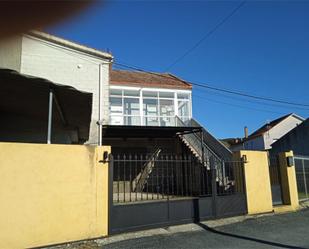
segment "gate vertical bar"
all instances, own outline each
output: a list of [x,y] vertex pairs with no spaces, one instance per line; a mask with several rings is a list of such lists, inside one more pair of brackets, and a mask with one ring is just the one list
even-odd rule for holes
[[212,193],[212,213],[213,217],[217,217],[217,192],[216,173],[216,169],[215,161],[212,155],[209,159],[210,163],[211,173]]

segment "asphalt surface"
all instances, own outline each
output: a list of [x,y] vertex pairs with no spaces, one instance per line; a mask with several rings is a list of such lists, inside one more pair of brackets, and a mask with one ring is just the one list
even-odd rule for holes
[[251,218],[241,222],[214,228],[210,228],[203,223],[195,225],[195,228],[187,231],[177,232],[168,232],[149,236],[133,238],[118,241],[113,239],[106,241],[98,241],[97,248],[111,249],[148,248],[158,249],[179,248],[239,248],[309,248],[309,208],[298,212],[278,215],[267,216],[256,218]]

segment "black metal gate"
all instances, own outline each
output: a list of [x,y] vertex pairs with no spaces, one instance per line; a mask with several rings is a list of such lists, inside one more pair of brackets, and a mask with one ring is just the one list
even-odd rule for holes
[[280,168],[279,159],[277,155],[275,156],[272,155],[268,157],[269,159],[269,170],[271,187],[272,199],[273,206],[278,205],[282,205],[283,203],[282,187],[281,176]]
[[161,155],[159,149],[151,155],[119,155],[110,157],[110,194],[112,197],[110,203],[110,234],[127,231],[185,223],[214,218],[245,214],[247,212],[243,170],[243,162],[236,161],[226,162],[222,162],[212,158],[203,164],[195,157],[184,155]]
[[304,201],[309,199],[309,157],[305,156],[294,156],[295,167],[297,183],[298,192],[298,196],[300,201]]

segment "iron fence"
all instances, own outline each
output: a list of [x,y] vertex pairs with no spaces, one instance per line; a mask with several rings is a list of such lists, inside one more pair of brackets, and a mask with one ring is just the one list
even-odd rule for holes
[[178,198],[199,197],[203,197],[212,196],[212,188],[217,195],[229,195],[240,192],[244,193],[244,186],[242,162],[233,162],[217,163],[215,159],[212,167],[204,166],[199,159],[191,155],[181,155],[161,154],[161,150],[157,149],[153,154],[149,155],[128,155],[124,154],[111,156],[111,160],[113,163],[113,203],[126,203],[143,201],[166,200]]
[[298,194],[299,198],[300,201],[307,200],[309,199],[309,157],[301,156],[295,156],[294,158],[296,175],[297,181]]

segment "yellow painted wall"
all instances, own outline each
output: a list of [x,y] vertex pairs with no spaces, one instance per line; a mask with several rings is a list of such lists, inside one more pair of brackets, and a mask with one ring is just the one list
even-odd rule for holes
[[50,145],[34,144],[0,143],[0,233],[0,248],[26,248],[98,237],[107,235],[108,230],[108,164],[98,163],[103,158],[103,151],[110,151],[110,147],[96,147],[76,145]]
[[295,210],[299,207],[299,203],[297,185],[297,181],[296,177],[295,166],[294,165],[290,167],[287,166],[287,159],[288,155],[293,157],[293,153],[294,152],[290,151],[289,152],[285,152],[279,153],[279,159],[281,178],[282,189],[283,201],[284,204],[289,205],[290,209],[291,210]]
[[240,160],[244,155],[247,157],[247,161],[244,165],[245,184],[246,188],[247,203],[248,213],[253,214],[264,213],[273,211],[270,180],[267,153],[260,151],[239,151],[234,154],[234,159]]

